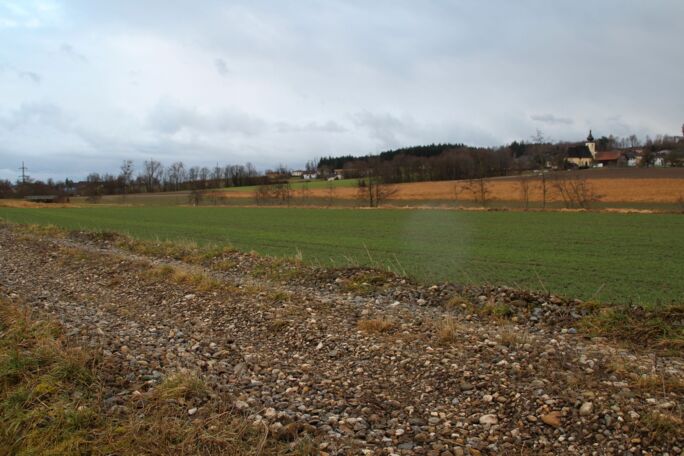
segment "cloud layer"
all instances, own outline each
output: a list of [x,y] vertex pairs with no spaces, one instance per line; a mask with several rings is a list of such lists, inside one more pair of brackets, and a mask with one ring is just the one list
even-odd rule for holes
[[460,142],[488,146],[529,138],[539,129],[554,139],[582,139],[590,127],[597,134],[677,134],[684,117],[684,97],[678,96],[684,61],[680,58],[682,1],[626,2],[617,0],[540,2],[535,0],[480,2],[476,0],[416,2],[402,1],[334,1],[296,4],[270,1],[202,2],[202,8],[192,8],[185,2],[163,0],[102,2],[83,0],[6,0],[0,3],[0,94],[0,178],[14,178],[23,159],[35,175],[80,178],[92,170],[115,172],[122,159],[176,161],[202,165],[251,161],[262,169],[284,163],[298,167],[310,158],[330,155],[372,153],[395,147],[434,142]]

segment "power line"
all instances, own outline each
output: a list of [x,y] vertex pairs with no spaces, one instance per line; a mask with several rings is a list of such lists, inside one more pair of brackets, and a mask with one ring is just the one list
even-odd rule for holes
[[22,184],[26,184],[26,181],[28,177],[25,172],[29,170],[28,169],[25,165],[23,161],[22,162],[22,166],[18,169],[22,171],[21,176],[21,178]]

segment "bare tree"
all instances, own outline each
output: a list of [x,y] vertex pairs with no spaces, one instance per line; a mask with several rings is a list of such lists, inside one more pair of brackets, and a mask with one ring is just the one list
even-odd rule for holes
[[125,200],[130,184],[131,184],[134,170],[133,166],[133,162],[130,160],[124,160],[120,167],[120,171],[119,178],[121,183],[123,195]]
[[462,183],[458,181],[453,183],[452,191],[453,195],[454,202],[457,203],[459,200],[462,194],[466,189],[462,184]]
[[196,207],[197,206],[199,206],[202,202],[204,198],[204,191],[197,189],[193,189],[188,195],[188,197],[189,203]]
[[168,169],[169,181],[175,191],[179,190],[182,183],[185,179],[186,175],[184,165],[182,161],[172,163]]
[[589,209],[593,203],[600,200],[600,195],[597,194],[587,179],[576,175],[569,177],[558,177],[554,180],[553,185],[564,203],[566,208],[578,208]]
[[368,207],[378,207],[397,193],[398,189],[394,186],[386,183],[386,179],[381,173],[379,160],[370,160],[366,165],[362,172],[362,176],[358,179],[358,188],[359,198],[368,202]]
[[206,167],[203,167],[199,170],[198,177],[201,188],[207,188],[207,185],[210,174],[210,170]]
[[473,196],[476,202],[477,202],[484,207],[488,206],[489,202],[489,198],[491,193],[488,181],[483,177],[473,179],[469,179],[465,187]]
[[309,183],[310,182],[306,181],[301,185],[301,189],[300,189],[302,201],[305,203],[308,201],[310,194]]
[[163,169],[162,164],[158,161],[152,159],[144,162],[143,172],[142,176],[145,187],[147,192],[152,192],[159,181],[163,173]]
[[543,167],[541,170],[540,179],[540,187],[542,198],[542,209],[546,209],[548,190],[548,185],[546,171]]
[[267,204],[270,202],[277,204],[285,204],[290,207],[293,194],[292,188],[289,182],[277,182],[271,184],[259,185],[256,189],[254,194],[256,203],[258,205],[263,204]]
[[92,173],[87,176],[84,191],[87,201],[93,203],[99,202],[102,197],[103,191],[103,180],[98,173]]
[[333,181],[327,181],[327,197],[328,195],[327,201],[327,205],[329,206],[333,206],[335,187],[335,182]]
[[521,200],[523,204],[524,209],[528,211],[530,204],[530,192],[531,188],[530,177],[520,176],[518,181],[518,185],[520,193]]
[[218,162],[212,171],[211,178],[213,182],[212,181],[212,186],[215,188],[220,188],[224,186],[223,177],[223,168],[220,167]]

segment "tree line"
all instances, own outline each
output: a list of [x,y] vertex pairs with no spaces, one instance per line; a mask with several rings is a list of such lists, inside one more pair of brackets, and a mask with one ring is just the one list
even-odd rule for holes
[[28,177],[13,184],[8,180],[0,180],[0,198],[21,197],[28,195],[50,195],[67,196],[76,194],[96,198],[105,195],[125,195],[131,193],[166,191],[199,190],[234,186],[257,185],[265,183],[266,178],[259,173],[253,164],[217,166],[211,168],[195,166],[187,167],[181,160],[165,166],[159,161],[151,159],[143,162],[141,167],[137,171],[132,160],[124,160],[119,168],[119,174],[101,174],[94,172],[89,174],[84,181],[77,182],[67,179],[63,181],[56,181],[49,179],[45,182]]
[[[383,152],[377,155],[328,157],[318,160],[318,169],[325,176],[341,171],[345,178],[372,178],[387,184],[428,181],[474,179],[511,175],[525,171],[549,168],[561,169],[566,166],[567,151],[571,147],[579,145],[584,147],[584,143],[560,142],[553,142],[547,139],[540,130],[528,141],[515,141],[508,145],[494,148],[483,148],[467,146],[462,144],[437,144],[399,149]],[[684,166],[684,143],[674,136],[658,135],[654,140],[647,136],[643,143],[635,134],[620,139],[611,135],[598,138],[595,142],[598,151],[640,149],[645,159],[642,164],[647,167],[653,163],[653,158],[660,152],[667,149],[671,152],[665,162],[671,166]]]
[[[518,174],[524,171],[565,167],[568,148],[585,143],[552,142],[539,131],[527,141],[515,141],[505,146],[491,148],[473,147],[458,143],[434,144],[389,150],[376,155],[327,157],[306,162],[306,172],[328,177],[341,169],[345,178],[359,178],[360,193],[367,195],[370,205],[376,205],[387,192],[379,186],[410,182],[446,180],[470,180]],[[82,182],[48,180],[44,182],[27,177],[15,183],[0,179],[0,197],[20,197],[28,195],[82,195],[94,198],[104,195],[124,195],[131,193],[190,190],[194,191],[231,186],[268,185],[275,183],[266,176],[276,173],[282,181],[289,173],[286,165],[280,165],[274,173],[260,174],[252,164],[207,167],[187,166],[179,160],[167,166],[152,158],[143,162],[137,170],[132,160],[123,160],[117,174],[91,172]],[[673,136],[659,135],[654,138],[647,137],[642,141],[635,135],[619,138],[611,135],[599,137],[596,141],[598,151],[621,149],[628,150],[641,149],[643,159],[641,164],[648,167],[662,150],[670,150],[665,163],[671,166],[684,166],[684,142]],[[277,198],[282,199],[280,189]]]

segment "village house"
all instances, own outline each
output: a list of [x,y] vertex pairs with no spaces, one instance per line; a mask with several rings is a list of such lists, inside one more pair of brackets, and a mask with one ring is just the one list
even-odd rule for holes
[[622,152],[613,150],[614,151],[607,151],[597,152],[594,157],[594,163],[601,167],[609,167],[626,166],[628,161],[624,157]]

